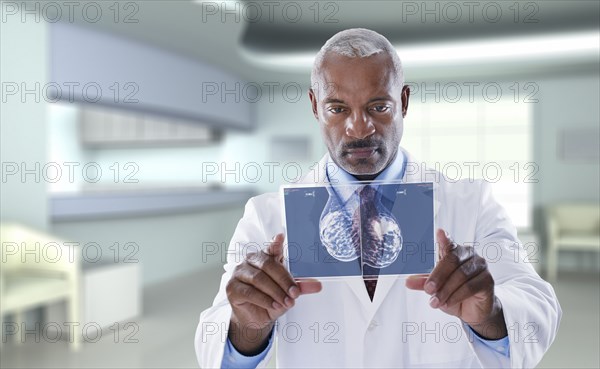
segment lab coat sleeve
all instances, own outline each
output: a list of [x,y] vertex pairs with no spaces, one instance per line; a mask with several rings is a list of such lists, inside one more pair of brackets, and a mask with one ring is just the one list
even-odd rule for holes
[[[195,348],[198,362],[201,368],[220,368],[225,348],[232,310],[226,295],[226,286],[232,275],[235,267],[243,261],[246,254],[266,247],[270,238],[265,235],[256,206],[256,198],[252,198],[246,203],[244,214],[237,226],[228,248],[226,263],[224,267],[225,272],[222,276],[219,289],[212,306],[201,313],[195,336]],[[272,346],[263,360],[257,365],[263,368],[269,360],[273,350]]]
[[516,230],[503,207],[493,197],[489,182],[481,181],[480,202],[475,233],[476,237],[475,247],[478,253],[487,260],[489,270],[495,280],[495,293],[502,305],[505,320],[508,330],[510,358],[505,357],[502,352],[491,349],[480,342],[475,341],[471,344],[483,367],[533,368],[537,365],[554,340],[560,323],[562,311],[552,286],[541,278],[536,272],[527,257],[527,253],[518,239]]

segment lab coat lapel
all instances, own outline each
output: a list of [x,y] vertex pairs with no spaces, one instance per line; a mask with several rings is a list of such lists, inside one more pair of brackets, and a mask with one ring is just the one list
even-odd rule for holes
[[[434,173],[430,172],[428,176],[422,170],[422,162],[420,162],[413,156],[404,149],[400,148],[403,151],[407,158],[407,166],[403,180],[403,182],[408,183],[417,183],[431,181]],[[434,213],[435,215],[434,224],[437,219],[438,212],[441,202],[440,182],[443,180],[436,177],[433,181],[434,194]],[[439,173],[440,178],[441,177],[442,173]]]

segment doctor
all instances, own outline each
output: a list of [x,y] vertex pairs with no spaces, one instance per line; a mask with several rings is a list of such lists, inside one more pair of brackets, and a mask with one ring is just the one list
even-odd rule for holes
[[402,180],[407,183],[435,180],[437,237],[440,259],[431,274],[368,282],[359,277],[336,281],[294,281],[282,264],[283,230],[280,201],[277,193],[268,193],[250,199],[231,241],[224,273],[213,306],[201,313],[195,340],[195,349],[200,366],[207,368],[223,367],[238,368],[264,366],[275,351],[278,367],[375,367],[535,367],[555,338],[561,315],[561,310],[552,287],[540,278],[529,263],[512,224],[503,208],[492,197],[489,184],[482,181],[447,182],[441,174],[422,170],[417,160],[399,146],[403,131],[403,119],[407,114],[410,91],[405,85],[401,63],[390,42],[378,33],[364,29],[350,29],[338,33],[328,40],[317,55],[311,76],[310,101],[329,152],[305,178],[304,183],[340,183],[359,180]]

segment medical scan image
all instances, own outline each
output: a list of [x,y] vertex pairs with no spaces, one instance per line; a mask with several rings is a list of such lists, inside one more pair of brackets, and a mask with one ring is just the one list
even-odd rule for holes
[[360,254],[363,263],[374,268],[384,268],[392,264],[397,258],[402,248],[402,237],[400,227],[394,216],[381,202],[381,194],[372,186],[365,186],[352,196],[358,196],[358,201],[350,199],[344,204],[332,190],[329,191],[329,199],[322,213],[319,226],[320,240],[332,257],[340,261],[349,262],[357,259]]
[[381,200],[381,193],[377,192],[372,186],[367,186],[360,192],[360,206],[355,213],[355,219],[360,218],[354,224],[354,228],[360,226],[361,244],[362,248],[361,252],[363,263],[374,268],[385,268],[392,264],[398,257],[402,248],[402,239],[400,227],[393,214],[382,205]]
[[345,202],[336,195],[332,187],[328,187],[329,198],[320,217],[319,228],[320,239],[323,245],[331,256],[337,260],[344,262],[349,262],[357,259],[360,255],[361,246],[360,233],[361,229],[360,224],[356,224],[360,221],[359,207],[352,205],[356,203],[352,197]]
[[427,273],[431,271],[435,263],[434,252],[434,192],[432,183],[355,183],[336,185],[303,187],[285,186],[282,191],[283,197],[287,245],[287,265],[294,278],[311,278],[392,275]]

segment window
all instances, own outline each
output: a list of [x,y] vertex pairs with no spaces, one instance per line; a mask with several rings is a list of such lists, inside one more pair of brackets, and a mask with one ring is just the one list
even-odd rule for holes
[[517,228],[529,228],[531,224],[531,184],[536,178],[537,167],[532,159],[532,130],[531,103],[515,102],[511,95],[496,102],[491,102],[481,99],[472,101],[444,102],[422,102],[417,99],[411,100],[408,114],[404,122],[404,135],[401,144],[422,163],[426,163],[429,168],[436,168],[451,179],[468,178],[483,178],[492,183],[494,196],[506,210]]

